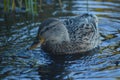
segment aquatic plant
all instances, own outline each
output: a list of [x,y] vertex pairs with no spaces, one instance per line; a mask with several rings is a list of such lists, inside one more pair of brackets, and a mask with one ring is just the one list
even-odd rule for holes
[[4,12],[9,12],[10,0],[4,0],[3,4],[4,2]]
[[[32,14],[33,16],[38,14],[38,7],[39,7],[41,12],[42,8],[42,0],[5,0],[3,1],[4,7],[4,13],[9,13],[11,10],[11,12],[15,11],[20,12],[26,12]],[[60,7],[62,7],[62,3],[61,0],[58,0],[59,2]]]

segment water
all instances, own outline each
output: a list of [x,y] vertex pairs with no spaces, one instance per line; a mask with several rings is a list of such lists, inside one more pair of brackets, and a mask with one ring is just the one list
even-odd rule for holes
[[90,55],[82,55],[82,56],[77,54],[75,55],[68,55],[58,56],[48,55],[48,53],[44,53],[41,49],[37,49],[32,51],[27,51],[26,49],[32,42],[37,33],[37,30],[41,22],[42,21],[50,17],[58,17],[73,16],[88,12],[87,11],[87,8],[86,10],[87,5],[86,1],[78,0],[62,0],[63,4],[62,10],[57,2],[52,5],[43,5],[42,10],[43,8],[43,12],[40,12],[39,17],[35,18],[31,18],[29,19],[22,14],[18,14],[15,20],[13,16],[9,16],[6,21],[6,19],[1,15],[0,22],[0,73],[0,80],[107,80],[105,79],[112,80],[119,80],[120,78],[120,47],[120,8],[119,10],[120,5],[120,1],[118,0],[89,0],[89,13],[96,14],[99,18],[99,26],[102,42],[100,45],[101,49],[99,52],[90,52],[94,54]]

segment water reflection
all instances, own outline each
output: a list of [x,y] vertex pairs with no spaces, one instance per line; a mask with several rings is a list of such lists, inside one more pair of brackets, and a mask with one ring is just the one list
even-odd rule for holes
[[[115,56],[117,55],[108,55],[107,53],[102,55],[99,54],[99,55],[93,52],[91,55],[82,55],[78,54],[74,55],[60,55],[62,56],[55,55],[51,55],[51,56],[49,55],[51,61],[51,63],[47,65],[39,66],[39,75],[40,75],[42,80],[67,80],[72,79],[72,80],[88,78],[96,78],[101,77],[106,78],[105,76],[109,77],[115,73],[113,73],[111,72],[115,69],[119,69],[119,67],[117,67],[114,63],[114,61],[119,59],[120,57],[116,57],[119,55]],[[113,75],[117,77],[118,77],[118,73],[119,73],[118,71],[116,75]],[[110,75],[106,75],[109,73],[111,73]],[[107,71],[109,72],[104,72]],[[96,75],[97,74],[99,75]]]
[[39,69],[39,75],[40,75],[42,80],[70,80],[68,79],[72,77],[70,76],[68,75],[72,73],[70,72],[78,72],[78,70],[75,69],[76,67],[79,68],[79,71],[84,71],[82,69],[83,65],[88,64],[87,62],[88,62],[95,53],[96,52],[98,52],[98,49],[94,49],[94,52],[92,49],[92,51],[81,54],[65,55],[49,55],[51,62],[50,64],[44,66],[40,66]]
[[[58,5],[58,3],[57,3],[53,5],[43,5],[43,12],[40,12],[39,17],[33,19],[33,18],[29,16],[29,14],[27,18],[25,14],[17,15],[16,19],[14,16],[9,16],[9,18],[5,19],[1,14],[0,17],[0,79],[3,80],[7,80],[11,79],[16,80],[78,80],[87,79],[98,80],[98,78],[102,79],[103,80],[109,79],[111,80],[120,79],[119,74],[120,76],[120,64],[119,66],[120,60],[120,16],[120,11],[119,9],[120,5],[120,1],[118,0],[106,0],[108,1],[100,0],[93,0],[89,1],[89,5],[90,13],[96,14],[100,19],[99,20],[99,27],[101,35],[102,42],[100,46],[101,47],[100,52],[93,52],[96,54],[89,55],[83,56],[85,55],[68,55],[58,56],[50,55],[47,53],[45,53],[41,50],[39,48],[33,51],[26,51],[26,49],[32,42],[33,41],[41,21],[42,21],[50,17],[61,17],[66,18],[66,16],[73,16],[81,14],[86,12],[86,1],[74,0],[62,0],[63,2],[63,8],[61,9]],[[116,66],[116,61],[118,62],[118,66]]]

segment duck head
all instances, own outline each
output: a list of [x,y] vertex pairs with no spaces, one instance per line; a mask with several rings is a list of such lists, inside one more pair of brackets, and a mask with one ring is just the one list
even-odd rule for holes
[[43,24],[42,22],[39,28],[38,33],[36,37],[36,38],[33,43],[28,49],[28,50],[32,50],[36,48],[45,44],[50,44],[48,43],[53,44],[61,44],[63,42],[69,42],[70,41],[68,31],[63,23],[57,19],[53,18],[43,21]]

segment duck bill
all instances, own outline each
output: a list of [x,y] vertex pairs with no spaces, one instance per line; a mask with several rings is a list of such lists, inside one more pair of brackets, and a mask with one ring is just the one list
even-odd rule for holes
[[42,43],[43,45],[44,39],[40,39],[42,40],[35,40],[32,45],[28,48],[28,50],[32,50],[38,47],[41,47]]
[[36,42],[37,41],[33,42],[33,43],[28,49],[28,50],[32,50],[36,48],[41,46],[41,45],[40,41]]

